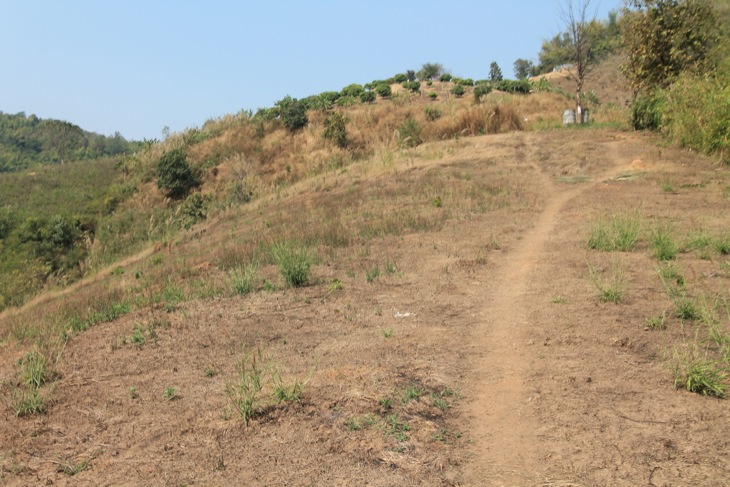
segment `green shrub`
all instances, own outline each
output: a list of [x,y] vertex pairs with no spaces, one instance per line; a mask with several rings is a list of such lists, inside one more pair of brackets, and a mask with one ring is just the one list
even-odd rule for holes
[[289,96],[286,96],[285,98],[275,103],[278,110],[279,116],[286,128],[292,132],[298,131],[306,126],[308,122],[307,109],[305,103]]
[[663,97],[658,91],[657,93],[639,95],[633,101],[631,109],[632,125],[635,130],[658,130],[662,127]]
[[408,81],[406,74],[400,73],[398,74],[397,74],[393,77],[393,81],[396,83],[402,83]]
[[424,112],[428,121],[433,121],[438,120],[442,115],[442,111],[438,108],[428,106],[424,108]]
[[516,93],[527,94],[530,92],[531,86],[529,80],[502,80],[497,82],[495,86],[496,90],[504,91],[510,93]]
[[380,96],[384,98],[387,98],[391,96],[392,92],[392,90],[390,85],[391,84],[384,83],[377,85],[375,88],[375,92]]
[[488,84],[478,84],[474,89],[473,93],[475,102],[480,102],[483,96],[487,95],[492,91],[492,87]]
[[435,92],[430,92],[428,96],[429,96],[430,99],[435,100],[438,98],[438,94]]
[[333,111],[324,121],[325,129],[323,135],[324,138],[333,142],[340,148],[346,148],[348,144],[346,125],[348,119],[341,112]]
[[400,146],[405,147],[416,147],[422,143],[421,132],[421,127],[415,119],[409,116],[407,119],[398,126],[398,138]]
[[252,292],[255,288],[256,281],[258,276],[258,266],[254,263],[252,263],[247,265],[236,268],[230,271],[230,284],[232,292],[236,295],[246,295]]
[[409,81],[402,83],[403,88],[404,88],[414,93],[420,92],[420,88],[421,86],[420,82],[416,81]]
[[375,101],[376,99],[376,93],[373,91],[364,91],[364,92],[360,94],[360,101],[364,103],[371,103]]
[[309,279],[309,274],[313,259],[308,250],[300,245],[287,242],[280,242],[271,247],[272,256],[287,284],[291,287],[300,287],[306,285]]
[[188,163],[185,150],[181,148],[176,148],[164,153],[158,162],[156,170],[157,182],[158,188],[164,191],[167,196],[175,199],[179,199],[183,197],[194,187],[198,184],[196,177]]
[[452,75],[448,73],[445,73],[440,76],[439,81],[444,82],[448,82],[452,80]]
[[451,89],[451,93],[458,97],[459,97],[463,96],[465,92],[465,87],[461,84],[457,84]]
[[208,198],[204,197],[201,193],[195,192],[187,197],[178,210],[178,219],[182,227],[189,230],[195,224],[206,219],[207,215],[207,208]]
[[350,97],[359,98],[361,94],[365,92],[365,90],[363,86],[359,84],[350,84],[341,90],[340,95],[343,96],[348,96]]

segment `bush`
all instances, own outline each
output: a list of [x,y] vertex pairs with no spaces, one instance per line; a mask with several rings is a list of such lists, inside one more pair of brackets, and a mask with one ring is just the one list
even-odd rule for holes
[[340,94],[343,96],[355,97],[356,98],[360,96],[365,90],[362,85],[358,84],[350,84],[341,90]]
[[475,87],[473,92],[474,98],[476,102],[480,102],[482,97],[488,94],[492,91],[491,85],[485,84],[480,84]]
[[529,94],[531,87],[529,80],[502,80],[497,82],[495,86],[497,90],[513,93]]
[[291,132],[297,131],[305,127],[308,122],[307,109],[305,103],[289,96],[275,103],[277,108],[278,108],[279,116],[286,128]]
[[394,75],[393,79],[395,83],[402,83],[408,81],[407,77],[405,74],[401,73]]
[[399,144],[403,147],[416,147],[422,143],[421,132],[421,127],[415,119],[409,116],[406,120],[399,125],[398,130],[398,136]]
[[633,102],[631,109],[632,125],[635,130],[642,130],[646,129],[653,130],[660,130],[662,121],[662,111],[663,99],[659,92],[648,94],[643,94],[636,97]]
[[165,192],[168,197],[176,199],[183,198],[191,189],[197,185],[197,179],[187,161],[187,157],[184,149],[180,148],[176,148],[164,153],[158,162],[156,170],[157,182],[158,188]]
[[463,96],[465,92],[465,87],[461,84],[457,84],[451,89],[451,93],[458,97],[459,97]]
[[392,92],[390,84],[384,83],[380,84],[375,87],[375,92],[380,96],[384,98],[387,98],[391,96]]
[[360,101],[364,103],[371,103],[375,101],[376,99],[376,93],[373,91],[364,91],[360,96]]
[[325,129],[323,135],[324,138],[333,142],[340,148],[346,148],[348,144],[346,126],[348,120],[344,115],[336,111],[330,114],[324,121]]
[[207,215],[207,205],[208,199],[203,196],[198,192],[196,192],[187,197],[180,207],[179,210],[179,221],[182,227],[189,230],[195,224],[206,219]]
[[424,108],[424,112],[428,121],[434,121],[439,119],[442,115],[442,111],[437,108],[428,106]]
[[416,81],[408,81],[403,83],[402,82],[403,89],[404,88],[412,92],[416,93],[420,91],[420,86],[421,86],[420,82]]
[[439,81],[444,82],[448,82],[452,80],[452,75],[448,73],[445,73],[440,76]]
[[429,96],[430,99],[435,100],[438,98],[438,94],[435,92],[430,92],[428,96]]

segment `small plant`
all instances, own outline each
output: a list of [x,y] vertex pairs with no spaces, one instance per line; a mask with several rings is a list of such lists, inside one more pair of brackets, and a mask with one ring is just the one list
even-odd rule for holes
[[205,376],[209,378],[216,376],[218,372],[217,371],[215,367],[211,366],[206,366],[203,371]]
[[380,276],[380,271],[379,267],[375,267],[369,271],[367,271],[365,276],[368,283],[371,283]]
[[328,292],[331,293],[342,290],[343,289],[343,285],[342,281],[338,278],[333,278],[330,282],[328,286]]
[[436,196],[432,201],[432,205],[437,208],[441,208],[443,205],[443,201],[441,197],[442,196]]
[[21,417],[45,413],[47,409],[46,399],[42,396],[41,396],[38,389],[33,387],[28,388],[23,388],[20,393],[20,398],[11,403],[11,407],[17,417]]
[[197,178],[188,164],[185,150],[181,148],[176,148],[164,153],[158,162],[156,170],[158,188],[165,192],[166,196],[175,199],[181,199],[194,187],[198,184]]
[[452,94],[459,98],[463,96],[465,93],[465,89],[463,85],[461,84],[456,84],[451,90]]
[[348,139],[346,125],[349,121],[348,118],[338,111],[333,111],[324,121],[325,129],[323,133],[324,138],[333,142],[338,148],[346,148],[348,144]]
[[426,393],[425,389],[421,388],[414,384],[408,387],[404,390],[403,395],[401,401],[404,405],[411,401],[418,398]]
[[391,409],[393,405],[392,399],[386,396],[379,398],[379,403],[382,408],[387,409]]
[[436,100],[438,98],[438,94],[435,92],[430,92],[428,95],[431,100]]
[[250,293],[255,289],[255,285],[258,275],[258,265],[251,263],[231,270],[230,273],[230,287],[233,294],[242,296]]
[[28,387],[34,389],[40,388],[46,381],[49,377],[49,374],[46,363],[46,359],[44,355],[37,351],[32,351],[25,354],[23,358],[20,360],[21,372],[21,381]]
[[287,242],[281,242],[272,246],[271,250],[273,258],[286,282],[291,287],[300,287],[306,285],[309,279],[309,274],[313,259],[309,252],[303,246]]
[[385,423],[386,433],[392,436],[400,442],[404,442],[409,440],[407,433],[411,429],[409,425],[404,422],[400,422],[400,416],[397,414],[390,414],[385,417]]
[[694,300],[685,296],[679,296],[674,299],[675,309],[675,316],[680,319],[688,321],[693,321],[701,319],[701,312]]
[[442,395],[440,394],[435,393],[431,393],[430,396],[433,402],[436,407],[442,410],[446,410],[450,408],[452,406],[445,400],[444,400]]
[[402,147],[410,148],[418,146],[422,143],[421,132],[421,127],[415,119],[410,116],[398,126],[397,134],[398,134],[399,145]]
[[389,327],[389,328],[382,330],[383,337],[386,339],[389,339],[393,337],[395,333],[395,331],[393,327]]
[[604,302],[611,302],[615,304],[621,303],[624,298],[624,293],[626,285],[626,279],[624,271],[616,265],[612,265],[610,273],[606,276],[602,275],[603,271],[594,267],[589,265],[589,272],[593,283],[599,293],[598,298]]
[[424,112],[426,116],[426,119],[431,122],[435,121],[441,118],[442,116],[442,112],[439,108],[428,106],[424,108]]
[[551,298],[551,302],[553,303],[560,304],[567,304],[569,301],[567,297],[565,296],[560,295],[556,295]]
[[130,399],[134,400],[135,399],[138,397],[138,394],[135,387],[134,386],[130,386],[128,389],[128,391]]
[[398,269],[396,265],[389,261],[385,263],[384,269],[387,275],[388,274],[394,274],[398,273]]
[[661,261],[674,260],[678,252],[678,248],[672,237],[672,230],[669,224],[655,226],[651,233],[650,240],[650,245],[652,256]]
[[641,221],[640,217],[637,213],[629,212],[625,212],[620,214],[614,215],[612,219],[608,220],[601,218],[595,223],[588,241],[588,247],[592,249],[603,251],[621,251],[628,252],[633,250],[638,242],[641,228]]
[[382,84],[378,84],[375,88],[375,93],[376,91],[377,95],[382,97],[383,98],[388,98],[392,95],[392,90],[390,85],[386,83],[380,83]]
[[662,315],[658,316],[651,317],[646,319],[645,322],[647,328],[653,330],[663,330],[667,328],[666,321],[666,310]]
[[274,397],[277,403],[286,402],[300,402],[302,394],[309,382],[314,372],[313,368],[304,381],[294,380],[292,384],[287,385],[282,377],[278,368],[278,367],[272,365],[273,393]]
[[722,255],[730,255],[730,233],[723,237],[715,240],[714,246],[718,253]]
[[171,401],[177,398],[177,389],[174,387],[166,387],[163,392],[163,396],[165,400]]
[[683,276],[679,267],[672,263],[668,263],[662,267],[657,270],[658,274],[662,281],[667,285],[669,283],[681,287],[685,285],[685,280]]
[[676,347],[674,348],[671,366],[675,389],[683,388],[691,392],[723,398],[730,387],[728,383],[728,371],[700,352],[696,342],[683,350]]

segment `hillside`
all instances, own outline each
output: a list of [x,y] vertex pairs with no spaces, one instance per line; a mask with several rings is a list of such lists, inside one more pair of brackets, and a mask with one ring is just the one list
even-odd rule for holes
[[[730,231],[725,216],[730,189],[730,170],[696,153],[661,146],[656,136],[627,132],[627,110],[597,81],[587,86],[604,103],[593,105],[591,127],[562,127],[562,112],[573,104],[561,90],[543,86],[527,96],[494,91],[475,101],[471,85],[461,98],[452,94],[454,82],[436,82],[414,95],[394,83],[391,96],[363,102],[351,98],[326,110],[308,109],[306,126],[288,130],[283,113],[296,101],[286,100],[273,111],[226,116],[148,147],[112,168],[108,199],[89,242],[85,276],[72,285],[41,293],[22,307],[0,313],[0,390],[6,406],[0,429],[0,480],[8,485],[637,485],[715,485],[730,477],[725,451],[729,432],[727,400],[730,330],[727,289],[730,276]],[[171,196],[158,187],[160,160],[168,153],[183,154],[191,168],[189,193]]]

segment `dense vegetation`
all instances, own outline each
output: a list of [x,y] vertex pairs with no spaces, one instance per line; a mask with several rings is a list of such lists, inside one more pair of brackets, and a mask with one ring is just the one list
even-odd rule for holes
[[111,137],[85,131],[72,123],[50,119],[42,119],[32,115],[28,116],[24,113],[8,114],[0,112],[0,173],[46,164],[63,163],[76,160],[87,160],[133,152],[138,147],[138,143],[127,141],[118,133]]

